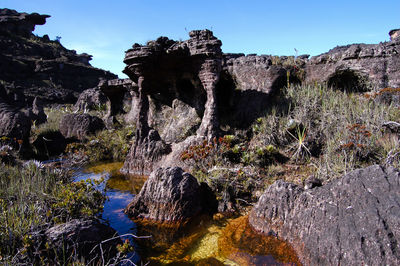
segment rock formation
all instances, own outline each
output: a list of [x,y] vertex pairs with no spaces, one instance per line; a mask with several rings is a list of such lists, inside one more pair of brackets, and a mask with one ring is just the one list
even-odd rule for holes
[[127,207],[125,211],[131,218],[144,218],[160,222],[181,222],[189,219],[200,213],[203,209],[202,190],[196,179],[188,173],[184,172],[181,168],[174,167],[172,168],[159,168],[153,172],[143,186],[140,192]]
[[[88,261],[94,258],[97,262],[103,255],[105,260],[111,259],[117,252],[116,245],[123,243],[119,237],[103,243],[101,251],[99,244],[103,241],[117,236],[117,233],[114,229],[95,220],[81,220],[75,219],[68,222],[54,226],[48,229],[42,234],[34,235],[34,240],[39,241],[43,244],[47,244],[47,258],[64,258],[67,254],[67,259],[73,259],[73,257],[68,257],[74,254],[79,258],[83,257]],[[46,249],[42,248],[42,252]]]
[[31,121],[29,117],[25,114],[19,110],[6,103],[1,97],[0,100],[0,136],[11,138],[15,138],[19,140],[27,141],[28,137],[29,137],[31,125]]
[[26,105],[30,106],[35,97],[40,97],[44,104],[55,103],[73,103],[76,99],[80,92],[86,89],[95,87],[101,79],[115,79],[116,76],[106,71],[92,67],[89,63],[91,56],[84,54],[77,54],[76,51],[68,50],[61,45],[59,41],[50,41],[47,35],[40,37],[35,36],[32,32],[36,25],[43,25],[49,16],[45,15],[21,13],[10,9],[0,9],[0,80],[4,85],[8,98],[18,105],[24,106]]
[[328,52],[312,58],[307,63],[305,70],[306,72],[306,82],[311,83],[315,81],[322,82],[327,82],[330,86],[347,89],[363,91],[373,88],[381,88],[390,87],[395,88],[400,87],[400,40],[395,30],[391,32],[391,41],[377,44],[355,44],[337,47]]
[[8,9],[0,9],[0,32],[5,33],[14,33],[20,35],[27,36],[31,35],[32,31],[34,31],[36,25],[43,25],[46,23],[46,19],[50,17],[49,15],[41,15],[37,13],[28,14],[26,13],[18,13],[17,11]]
[[292,244],[303,264],[308,265],[377,265],[381,264],[390,265],[398,265],[400,261],[400,181],[400,172],[392,168],[385,168],[375,165],[363,169],[359,169],[349,173],[343,177],[321,187],[305,190],[293,184],[278,180],[265,191],[252,211],[249,217],[250,223],[255,230],[267,234],[272,234]]
[[396,41],[400,40],[400,29],[394,29],[389,32],[390,40],[392,41]]
[[87,89],[80,94],[77,101],[74,106],[74,110],[77,112],[82,112],[86,113],[87,111],[94,110],[106,110],[108,104],[109,105],[110,105],[109,100],[105,95],[100,89],[96,87],[96,88]]
[[[309,59],[308,55],[281,57],[267,55],[221,54],[221,43],[209,30],[190,32],[190,39],[185,41],[174,41],[165,37],[161,37],[144,45],[135,44],[127,51],[124,61],[127,65],[124,71],[138,87],[131,90],[132,106],[126,121],[135,122],[138,130],[136,143],[132,147],[123,169],[124,172],[137,173],[150,173],[155,166],[173,166],[179,164],[176,160],[183,149],[189,145],[207,139],[209,140],[221,133],[221,128],[246,128],[257,118],[261,116],[274,104],[273,97],[278,95],[280,89],[289,84],[321,82],[339,89],[361,91],[372,88],[400,87],[400,44],[397,30],[390,31],[391,41],[378,44],[359,44],[337,47],[326,53]],[[152,139],[159,144],[147,144],[149,129],[157,131],[153,136],[160,136]],[[141,146],[160,148],[149,152],[155,156],[146,157]],[[144,162],[144,166],[136,167],[137,162]]]
[[80,140],[84,140],[87,136],[105,128],[104,122],[99,118],[95,116],[92,116],[88,114],[65,114],[61,120],[59,126],[61,134],[66,138],[72,138],[74,137]]
[[[172,106],[172,102],[176,98],[181,102],[185,103],[188,109],[192,109],[201,119],[197,131],[199,135],[210,139],[218,134],[219,126],[219,120],[217,114],[216,86],[221,68],[222,53],[220,48],[221,42],[213,36],[212,31],[190,31],[190,39],[183,42],[176,42],[165,37],[161,37],[155,41],[150,42],[145,46],[135,44],[126,54],[124,61],[127,65],[124,71],[138,86],[136,128],[137,126],[136,142],[132,147],[122,171],[134,173],[139,171],[151,173],[153,163],[158,161],[163,155],[169,153],[169,149],[152,126],[150,106],[154,104],[156,109],[163,105]],[[158,149],[150,151],[150,154],[155,155],[150,157],[143,153],[144,148],[154,147]],[[137,167],[136,162],[143,161],[145,167]],[[149,143],[149,131],[153,134],[152,143]],[[169,123],[168,128],[174,126]]]

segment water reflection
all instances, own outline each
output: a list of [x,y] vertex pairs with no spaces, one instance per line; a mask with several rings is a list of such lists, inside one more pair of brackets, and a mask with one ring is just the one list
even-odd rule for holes
[[[246,216],[235,219],[214,218],[206,215],[196,218],[184,224],[164,223],[156,223],[152,221],[141,220],[136,223],[130,219],[124,214],[123,210],[140,190],[147,178],[142,176],[126,176],[119,173],[122,163],[109,163],[92,166],[75,174],[75,181],[88,179],[97,180],[105,179],[98,188],[104,190],[108,198],[104,205],[102,219],[108,222],[120,235],[130,233],[137,235],[152,235],[152,239],[135,240],[135,250],[141,254],[150,265],[300,265],[298,259],[292,248],[286,243],[275,238],[264,236],[254,233],[249,224]],[[133,262],[140,263],[140,257],[135,252]]]

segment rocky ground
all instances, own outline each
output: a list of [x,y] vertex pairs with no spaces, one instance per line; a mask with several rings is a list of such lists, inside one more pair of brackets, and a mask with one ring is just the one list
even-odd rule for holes
[[[10,165],[16,155],[41,159],[66,154],[74,161],[125,160],[122,172],[129,174],[151,175],[142,190],[125,211],[135,219],[160,223],[184,224],[200,214],[209,215],[218,212],[226,216],[250,213],[248,225],[256,231],[289,241],[302,264],[398,264],[400,235],[398,202],[399,192],[399,143],[400,47],[399,30],[390,31],[391,41],[378,44],[354,44],[335,48],[324,54],[310,58],[306,55],[292,57],[264,55],[224,54],[221,49],[222,42],[208,30],[190,31],[188,41],[175,41],[163,36],[144,45],[135,44],[126,53],[124,61],[129,79],[121,80],[111,73],[89,66],[91,56],[68,50],[57,41],[32,35],[34,27],[45,23],[47,15],[19,13],[13,10],[0,9],[0,115],[1,159],[3,164]],[[78,232],[74,228],[85,228],[93,222],[78,220],[66,221],[62,227]],[[53,239],[53,235],[64,235],[58,228],[44,230],[40,238]],[[95,223],[87,235],[94,236],[99,225]]]

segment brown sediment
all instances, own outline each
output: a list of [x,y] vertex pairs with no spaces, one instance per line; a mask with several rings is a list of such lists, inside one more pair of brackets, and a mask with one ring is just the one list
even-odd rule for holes
[[115,189],[122,191],[128,191],[135,195],[139,193],[148,176],[130,175],[126,175],[119,173],[118,173],[114,175],[109,179],[106,184],[106,188]]
[[118,172],[121,167],[122,169],[123,163],[124,162],[110,162],[106,163],[103,163],[94,165],[87,168],[87,172],[92,172],[96,174],[102,173],[104,172],[108,172],[112,174]]
[[138,235],[151,235],[152,239],[146,239],[140,242],[145,257],[154,262],[158,261],[164,264],[175,261],[184,261],[188,262],[191,258],[188,255],[189,250],[206,234],[211,219],[206,215],[205,215],[184,221],[176,222],[167,222],[169,221],[159,222],[148,219],[136,219],[132,220],[138,225]]
[[292,247],[287,243],[272,236],[267,236],[256,233],[249,225],[247,216],[231,220],[227,220],[227,225],[216,224],[208,217],[203,216],[202,218],[184,223],[177,223],[165,222],[161,223],[143,219],[137,221],[139,230],[142,235],[147,233],[155,236],[151,241],[147,240],[147,244],[142,246],[145,252],[146,261],[151,261],[150,265],[260,265],[301,265],[299,260]]
[[105,163],[93,165],[86,169],[86,171],[98,174],[106,172],[110,173],[111,177],[107,181],[106,188],[112,189],[116,189],[122,191],[128,191],[134,194],[138,194],[144,183],[148,178],[148,176],[134,175],[126,174],[122,174],[119,170],[123,167],[123,162],[108,162],[110,163]]
[[276,262],[288,265],[301,265],[301,264],[293,248],[287,243],[272,236],[267,236],[256,233],[251,227],[248,221],[248,216],[243,216],[230,222],[222,232],[218,242],[219,250],[220,255],[236,262],[242,265],[257,265],[269,262]]

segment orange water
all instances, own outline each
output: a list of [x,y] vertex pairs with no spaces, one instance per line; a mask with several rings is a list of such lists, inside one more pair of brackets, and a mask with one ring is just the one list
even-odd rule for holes
[[90,167],[85,171],[94,176],[101,174],[107,176],[105,188],[106,194],[110,196],[110,200],[106,203],[104,217],[108,217],[110,224],[121,234],[129,232],[140,235],[153,235],[152,239],[145,239],[138,242],[137,251],[141,256],[143,262],[150,262],[149,265],[300,265],[298,258],[290,245],[271,236],[264,236],[254,232],[248,222],[248,217],[244,216],[234,219],[216,218],[221,216],[215,215],[215,219],[208,216],[197,217],[186,224],[158,223],[151,221],[132,221],[123,213],[123,209],[140,189],[147,178],[142,176],[126,176],[119,173],[122,163],[107,163]]

